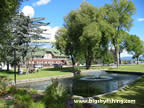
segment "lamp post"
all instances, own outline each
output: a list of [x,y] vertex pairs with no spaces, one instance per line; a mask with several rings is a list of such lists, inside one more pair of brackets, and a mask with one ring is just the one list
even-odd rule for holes
[[16,48],[14,46],[14,85],[16,85]]

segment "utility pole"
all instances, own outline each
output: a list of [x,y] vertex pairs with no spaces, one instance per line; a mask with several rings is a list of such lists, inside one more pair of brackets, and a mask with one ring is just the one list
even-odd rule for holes
[[14,46],[14,84],[16,87],[16,48]]

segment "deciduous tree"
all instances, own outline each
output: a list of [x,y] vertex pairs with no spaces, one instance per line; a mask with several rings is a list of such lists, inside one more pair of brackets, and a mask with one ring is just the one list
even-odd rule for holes
[[114,27],[116,32],[115,33],[113,37],[113,41],[112,41],[115,48],[116,59],[117,63],[117,67],[119,67],[119,58],[120,44],[122,40],[122,37],[123,31],[129,30],[132,25],[132,20],[133,22],[132,16],[135,12],[136,9],[134,5],[131,0],[113,0],[113,3],[111,4],[106,4],[105,7],[107,10],[107,16],[106,16],[110,24],[112,24]]
[[129,35],[126,39],[126,41],[125,45],[128,52],[134,56],[132,57],[137,59],[137,63],[138,65],[139,58],[144,52],[144,44],[142,40],[140,40],[140,38],[138,36],[134,35]]

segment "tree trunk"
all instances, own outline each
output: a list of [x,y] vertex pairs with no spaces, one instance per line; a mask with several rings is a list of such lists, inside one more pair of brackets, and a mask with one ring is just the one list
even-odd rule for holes
[[26,62],[26,74],[29,74],[29,59],[27,59]]
[[73,71],[75,77],[75,63],[76,65],[74,57],[71,53],[72,66],[73,68],[72,72]]
[[89,70],[91,66],[92,58],[91,56],[88,56],[86,60],[86,69]]
[[72,65],[74,67],[76,63],[75,62],[74,56],[73,58],[71,55]]
[[7,62],[7,71],[9,71],[9,62]]
[[116,48],[116,56],[117,68],[119,68],[119,48]]
[[139,64],[138,61],[139,61],[139,57],[137,57],[137,66]]
[[120,55],[121,54],[119,50],[119,64],[121,64],[121,60]]
[[18,64],[18,72],[20,72],[20,64]]
[[86,57],[86,69],[89,70],[91,66],[92,59],[93,57],[92,56],[93,54],[91,50],[91,46],[88,46],[88,55]]

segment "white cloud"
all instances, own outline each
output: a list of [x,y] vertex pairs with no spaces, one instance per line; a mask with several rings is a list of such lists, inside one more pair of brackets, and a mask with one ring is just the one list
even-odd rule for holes
[[39,28],[47,30],[43,32],[44,34],[42,35],[50,40],[55,40],[55,36],[56,32],[60,29],[59,28],[58,26],[51,28],[53,27],[47,26],[42,26]]
[[127,54],[129,53],[125,50],[123,50],[122,54],[121,52],[121,57],[126,57],[131,56],[132,58],[132,55],[131,54]]
[[52,0],[40,0],[35,3],[33,3],[33,6],[38,6],[47,4]]
[[30,6],[27,5],[23,7],[25,8],[22,9],[22,13],[23,12],[25,16],[30,16],[31,19],[33,17],[35,12],[33,8]]
[[139,18],[138,21],[144,21],[144,18]]

